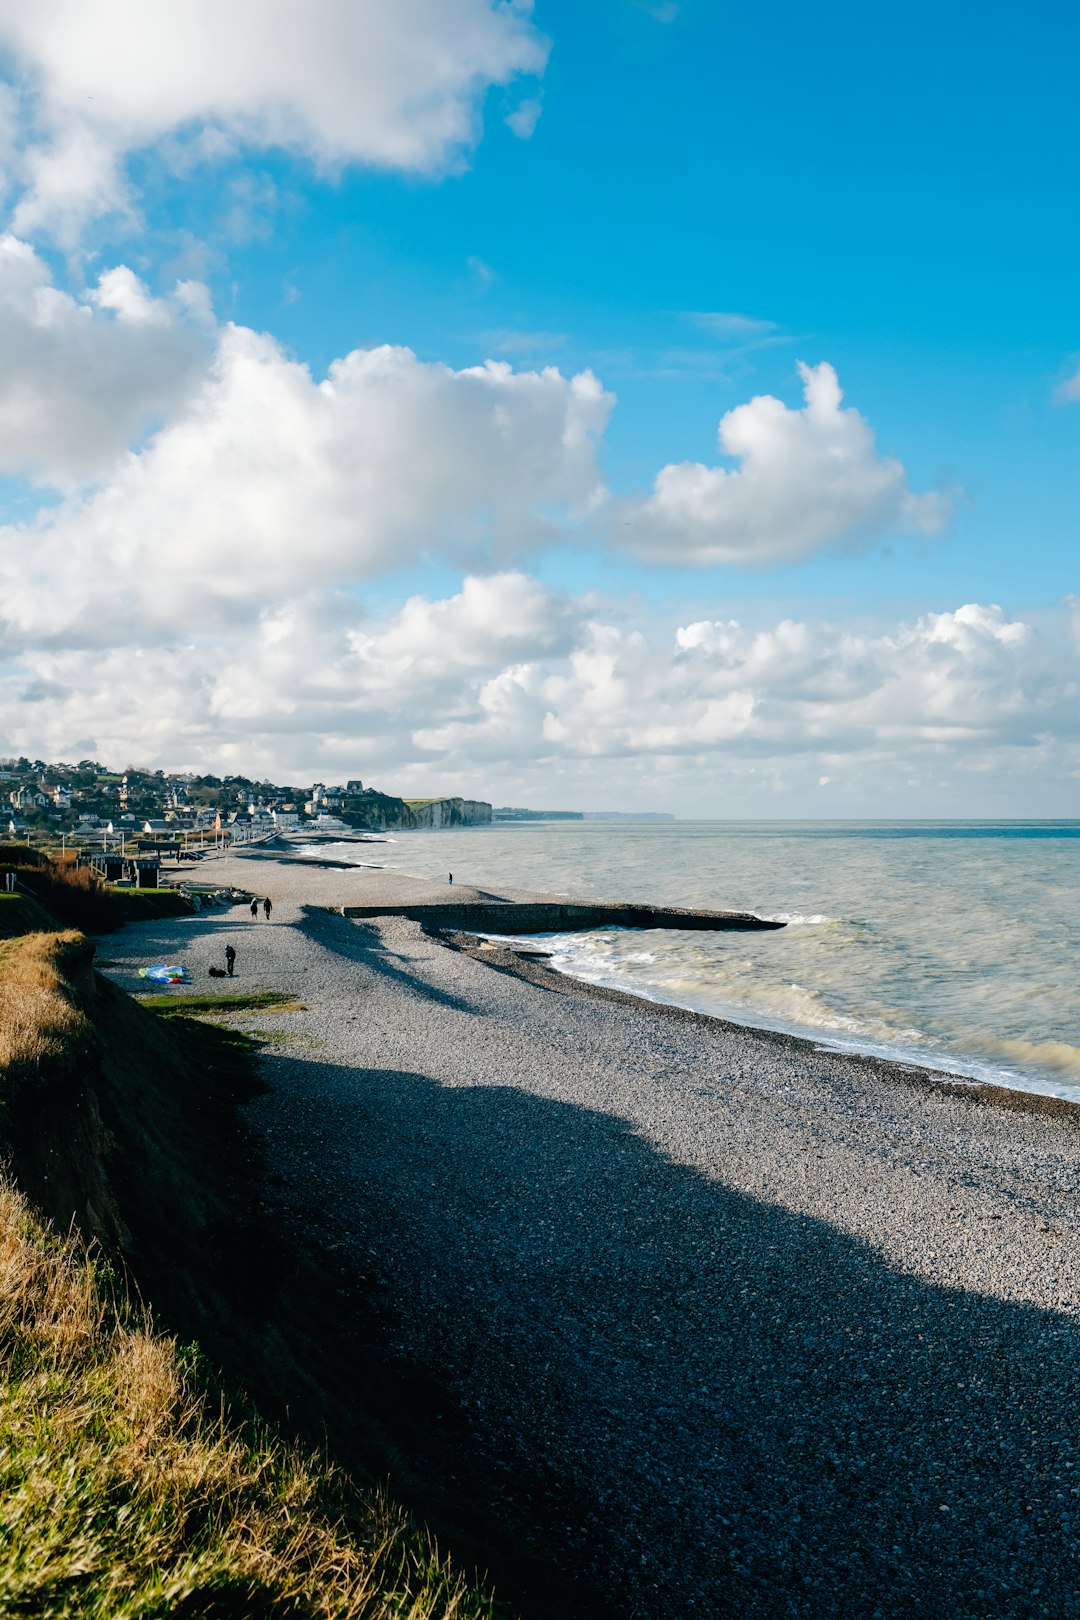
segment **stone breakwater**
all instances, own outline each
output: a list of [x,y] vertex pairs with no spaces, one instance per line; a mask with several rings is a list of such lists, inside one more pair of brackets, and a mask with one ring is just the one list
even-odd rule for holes
[[690,930],[695,931],[755,931],[780,929],[786,924],[747,913],[676,908],[653,908],[636,904],[609,902],[516,901],[492,898],[476,899],[460,902],[427,900],[417,905],[385,904],[351,904],[340,907],[341,915],[355,919],[371,919],[382,916],[403,916],[431,928],[511,935],[559,933],[609,928]]

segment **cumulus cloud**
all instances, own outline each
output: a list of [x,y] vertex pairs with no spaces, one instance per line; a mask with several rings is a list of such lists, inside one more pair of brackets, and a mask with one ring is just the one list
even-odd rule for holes
[[349,631],[349,656],[365,671],[363,686],[391,690],[410,699],[427,698],[434,688],[443,688],[449,673],[453,682],[521,658],[566,656],[572,649],[582,615],[567,598],[523,574],[516,572],[480,578],[467,576],[458,595],[434,602],[420,595],[407,600],[391,622],[374,632],[362,628]]
[[469,579],[442,600],[416,596],[379,619],[366,618],[351,595],[315,591],[267,607],[255,623],[230,629],[188,622],[128,650],[34,647],[0,678],[0,751],[70,755],[88,735],[110,760],[151,753],[171,765],[300,775],[327,771],[364,776],[388,787],[431,786],[496,797],[560,786],[568,805],[620,802],[708,814],[732,813],[730,794],[752,782],[786,813],[799,813],[799,791],[818,792],[821,780],[856,802],[872,783],[878,813],[888,813],[901,782],[931,780],[939,807],[967,787],[967,813],[984,804],[982,783],[1019,783],[1026,804],[1036,781],[1063,783],[1080,775],[1080,666],[1062,625],[1034,627],[993,605],[976,604],[856,632],[828,623],[785,620],[758,628],[714,617],[669,629],[613,623],[594,608],[515,571]]
[[204,287],[182,282],[168,298],[153,298],[133,271],[122,265],[104,272],[90,291],[78,299],[56,287],[46,264],[28,244],[9,234],[0,239],[0,473],[64,485],[95,475],[154,420],[172,412],[186,398],[208,362],[214,330]]
[[[868,427],[855,411],[842,411],[831,367],[806,372],[807,404],[800,412],[761,398],[728,414],[722,425],[724,444],[744,457],[740,472],[696,470],[714,488],[703,504],[728,524],[727,550],[718,551],[713,533],[678,536],[683,549],[659,549],[655,514],[668,494],[628,504],[611,499],[602,480],[597,454],[615,401],[589,370],[569,377],[553,366],[521,371],[501,359],[458,370],[391,345],[348,353],[318,379],[267,335],[239,326],[215,327],[203,287],[184,283],[167,299],[155,298],[124,265],[106,271],[80,300],[57,289],[33,249],[11,237],[0,240],[0,330],[9,362],[0,379],[0,469],[70,486],[85,483],[26,523],[0,528],[0,646],[131,645],[148,623],[167,628],[178,614],[234,627],[297,592],[342,589],[436,556],[457,566],[505,567],[544,547],[610,527],[631,510],[630,546],[657,560],[779,560],[845,537],[854,514],[912,512],[926,524],[939,513],[931,497],[910,496],[899,464],[876,457]],[[122,449],[158,413],[168,417],[140,446]],[[754,542],[737,549],[729,531],[735,520]]]
[[525,575],[511,572],[466,579],[458,593],[438,601],[416,596],[379,622],[368,620],[349,594],[311,591],[267,607],[251,625],[228,631],[195,622],[175,625],[169,643],[144,637],[142,645],[101,650],[43,646],[27,652],[0,682],[1,709],[11,726],[0,725],[0,751],[18,747],[24,725],[62,756],[78,737],[93,735],[100,750],[135,750],[141,733],[143,753],[221,763],[233,757],[311,761],[311,746],[377,757],[388,769],[400,759],[422,717],[472,713],[474,687],[496,669],[524,657],[563,658],[580,634],[581,608]]
[[1038,730],[1075,734],[1076,669],[1050,659],[1027,624],[1009,620],[999,607],[973,604],[870,635],[787,620],[765,630],[750,630],[733,621],[700,621],[678,628],[671,643],[592,620],[560,668],[537,658],[496,672],[478,688],[473,713],[418,732],[423,746],[489,759],[557,753],[581,757],[697,756],[718,750],[747,756],[856,753],[871,747],[913,748],[1030,742]]
[[618,537],[626,549],[646,559],[686,564],[769,563],[798,560],[827,545],[865,540],[892,527],[934,533],[948,519],[949,502],[938,494],[915,495],[908,489],[905,471],[898,459],[878,455],[870,426],[857,410],[841,407],[842,395],[834,367],[824,361],[815,367],[799,364],[804,392],[804,406],[793,410],[774,397],[762,394],[726,413],[717,430],[721,452],[741,463],[733,469],[686,462],[664,466],[656,477],[652,496],[627,503]]
[[531,21],[529,0],[394,0],[393,6],[349,0],[245,0],[158,0],[50,0],[47,6],[0,0],[0,47],[11,53],[25,81],[23,117],[32,123],[22,165],[25,189],[16,214],[16,229],[29,233],[45,227],[70,241],[94,215],[131,206],[123,159],[168,137],[184,140],[197,156],[242,147],[290,147],[325,169],[356,162],[399,170],[433,172],[453,164],[477,140],[480,108],[487,87],[544,71],[548,46]]
[[[501,361],[461,370],[419,360],[409,349],[386,347],[352,353],[333,363],[320,382],[265,335],[229,326],[203,381],[169,423],[141,450],[126,457],[102,486],[44,513],[30,526],[0,530],[0,580],[7,641],[89,639],[100,645],[128,640],[145,621],[168,624],[177,613],[236,621],[297,590],[352,583],[437,553],[454,558],[511,559],[549,540],[604,497],[594,454],[613,401],[588,371],[568,379],[555,368],[522,372]],[[102,298],[139,302],[127,283],[109,282]]]
[[[0,333],[9,330],[9,368],[0,379],[0,467],[68,481],[89,468],[96,480],[27,523],[0,528],[0,646],[133,646],[149,625],[166,632],[178,616],[236,628],[298,592],[342,590],[435,556],[459,566],[504,567],[556,542],[587,536],[627,508],[604,488],[597,455],[614,401],[590,371],[568,377],[554,366],[522,371],[499,359],[458,370],[396,346],[355,351],[334,362],[320,380],[269,337],[240,326],[214,327],[202,288],[187,283],[168,299],[155,299],[127,267],[108,270],[80,301],[57,290],[33,250],[9,237],[0,259]],[[698,472],[721,483],[709,499],[757,545],[719,553],[709,536],[675,555],[681,560],[774,561],[844,537],[856,506],[877,513],[914,510],[929,523],[932,498],[909,495],[899,463],[879,460],[862,417],[841,409],[831,367],[806,372],[807,404],[800,412],[761,398],[730,413],[721,426],[725,445],[743,454],[741,472]],[[727,698],[700,721],[700,736],[720,735],[742,711]],[[117,454],[151,411],[174,410],[144,445]],[[639,524],[630,543],[658,560],[673,554],[642,546],[641,515],[658,505],[658,496],[629,505]],[[511,681],[502,696],[520,702],[526,685]]]

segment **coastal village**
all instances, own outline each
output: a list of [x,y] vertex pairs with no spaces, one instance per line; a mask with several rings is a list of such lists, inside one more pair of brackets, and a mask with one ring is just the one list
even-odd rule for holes
[[118,773],[89,758],[74,764],[19,757],[0,760],[0,835],[21,840],[108,848],[115,842],[137,847],[198,849],[202,845],[247,842],[251,839],[312,828],[375,831],[485,825],[494,819],[491,803],[453,796],[407,799],[376,791],[355,777],[342,784],[281,785],[240,775],[216,776],[129,767]]

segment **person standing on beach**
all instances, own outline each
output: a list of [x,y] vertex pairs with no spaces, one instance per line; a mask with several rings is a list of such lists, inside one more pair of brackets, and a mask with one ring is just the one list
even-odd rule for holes
[[451,871],[448,876],[448,882],[451,886],[453,883],[453,875]]
[[258,910],[259,904],[257,898],[253,898],[251,902],[250,911],[252,919],[256,919],[258,915]]
[[225,947],[225,953],[227,972],[230,977],[234,975],[234,968],[236,956],[235,948],[230,944]]
[[272,908],[272,903],[269,897],[266,897],[263,904],[264,913],[266,921],[270,920]]

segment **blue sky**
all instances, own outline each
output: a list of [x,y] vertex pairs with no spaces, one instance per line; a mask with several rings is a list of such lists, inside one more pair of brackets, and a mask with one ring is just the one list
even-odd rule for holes
[[[313,1],[299,34],[287,0],[240,0],[227,26],[206,0],[187,6],[59,0],[51,30],[0,0],[6,98],[10,308],[0,336],[21,359],[0,415],[0,487],[10,579],[3,750],[129,752],[165,765],[351,774],[529,803],[552,784],[586,809],[615,786],[627,802],[706,814],[1075,814],[1080,390],[1074,78],[1080,20],[1070,7],[735,6],[614,0],[500,8],[487,0]],[[124,713],[133,658],[183,693],[174,714]],[[353,368],[329,415],[317,385],[344,356],[385,346],[416,359]],[[96,582],[47,605],[49,571],[93,560]],[[41,312],[52,296],[69,299],[69,355]],[[155,622],[144,601],[171,597],[184,627]],[[716,426],[731,411],[741,450],[720,454]],[[694,630],[737,620],[741,642]],[[476,385],[469,367],[510,368]]]

